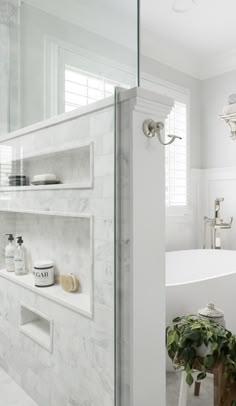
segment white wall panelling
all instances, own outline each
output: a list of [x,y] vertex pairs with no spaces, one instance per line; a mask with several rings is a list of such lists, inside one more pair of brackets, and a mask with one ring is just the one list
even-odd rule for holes
[[221,168],[206,169],[200,171],[201,175],[200,181],[201,187],[199,195],[199,205],[200,209],[198,219],[199,239],[199,246],[202,246],[203,228],[203,217],[205,216],[214,217],[214,202],[216,198],[223,197],[224,201],[221,205],[221,217],[228,222],[230,217],[234,217],[234,219],[231,230],[221,230],[222,248],[236,250],[236,209],[236,167],[225,167]]

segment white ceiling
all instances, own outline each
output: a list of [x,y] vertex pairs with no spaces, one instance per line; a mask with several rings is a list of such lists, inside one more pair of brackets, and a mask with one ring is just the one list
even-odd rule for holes
[[[177,13],[173,11],[172,6],[175,0],[143,0],[141,11],[143,25],[155,34],[157,40],[161,38],[195,52],[199,55],[213,54],[217,52],[223,52],[236,47],[236,29],[235,25],[236,7],[236,0],[196,0],[196,5],[191,7],[191,10],[185,13]],[[180,6],[187,3],[192,4],[192,0],[176,0],[176,4]]]

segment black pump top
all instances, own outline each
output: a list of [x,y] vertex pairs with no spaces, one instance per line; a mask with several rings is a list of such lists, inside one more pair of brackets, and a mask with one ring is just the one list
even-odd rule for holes
[[18,236],[20,237],[17,237],[17,242],[20,246],[23,242],[22,236]]
[[9,236],[8,239],[10,242],[14,241],[14,239],[13,234],[5,234]]

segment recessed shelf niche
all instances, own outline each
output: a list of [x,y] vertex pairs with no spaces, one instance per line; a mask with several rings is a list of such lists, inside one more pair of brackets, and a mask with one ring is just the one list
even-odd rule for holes
[[[6,210],[0,209],[0,221],[5,218],[4,228],[4,232],[9,232],[23,236],[25,246],[28,252],[28,269],[29,273],[27,275],[19,276],[5,270],[5,265],[3,256],[6,239],[0,239],[0,251],[2,254],[0,258],[0,277],[4,278],[61,305],[84,315],[90,318],[92,317],[93,299],[93,218],[90,214],[57,212],[48,211]],[[79,278],[81,286],[79,292],[75,293],[69,293],[64,291],[59,284],[44,288],[35,287],[32,271],[34,261],[47,259],[54,260],[56,274],[73,272]],[[11,216],[6,218],[6,213]]]
[[[1,176],[2,182],[0,186],[0,191],[35,191],[55,189],[80,189],[93,187],[93,142],[83,144],[76,142],[59,147],[49,148],[33,152],[24,153],[22,150],[16,151],[7,150],[4,160],[4,165],[1,166],[2,170]],[[30,184],[34,175],[42,174],[43,173],[54,173],[60,181],[60,184],[34,186]],[[27,186],[9,186],[8,181],[8,176],[14,174],[27,176]]]
[[53,346],[53,321],[47,315],[43,314],[35,309],[24,304],[20,304],[20,331],[32,340],[39,344],[45,349],[50,352],[52,352]]

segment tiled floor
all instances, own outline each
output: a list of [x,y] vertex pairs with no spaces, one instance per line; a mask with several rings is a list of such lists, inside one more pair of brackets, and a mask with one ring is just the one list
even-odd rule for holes
[[21,389],[19,385],[18,385],[7,375],[5,371],[0,368],[0,406],[37,406],[35,402]]
[[[193,387],[189,389],[188,406],[213,406],[213,381],[211,377],[207,377],[203,382],[202,380],[200,395],[201,396],[197,397],[193,396]],[[178,406],[178,398],[179,394],[180,384],[181,373],[177,372],[175,373],[167,373],[167,402],[166,406]]]

